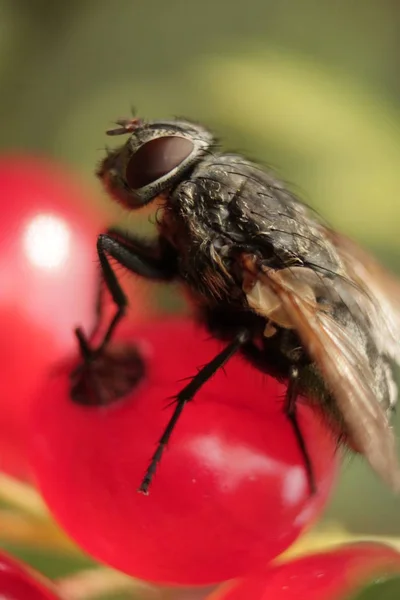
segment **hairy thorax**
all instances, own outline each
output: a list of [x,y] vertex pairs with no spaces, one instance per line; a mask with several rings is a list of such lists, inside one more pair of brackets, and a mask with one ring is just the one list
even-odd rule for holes
[[159,224],[160,232],[176,249],[179,260],[179,272],[184,283],[189,285],[193,295],[210,304],[226,300],[238,307],[249,308],[243,290],[243,272],[241,257],[245,254],[261,256],[266,266],[278,269],[288,267],[307,266],[307,261],[314,266],[330,271],[338,269],[338,259],[331,245],[322,243],[322,235],[318,222],[311,218],[306,207],[295,202],[273,177],[264,173],[258,166],[232,155],[214,155],[200,164],[188,179],[171,191],[166,201],[163,216]]

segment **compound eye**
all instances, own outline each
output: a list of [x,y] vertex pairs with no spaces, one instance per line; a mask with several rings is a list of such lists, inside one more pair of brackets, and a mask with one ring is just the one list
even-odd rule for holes
[[189,140],[185,138],[174,136],[167,136],[157,138],[146,143],[132,156],[128,163],[125,174],[128,185],[133,191],[155,182],[162,177],[169,173],[189,157],[194,148],[194,144]]

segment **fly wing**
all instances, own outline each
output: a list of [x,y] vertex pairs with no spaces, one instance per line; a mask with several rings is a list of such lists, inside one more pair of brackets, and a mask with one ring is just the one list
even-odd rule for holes
[[326,234],[335,247],[343,263],[347,275],[363,293],[358,295],[358,302],[366,310],[371,322],[375,338],[379,348],[393,358],[400,365],[400,281],[388,271],[373,257],[352,240],[331,230],[327,230]]
[[257,283],[265,287],[279,299],[283,311],[292,328],[296,330],[304,348],[321,373],[327,387],[334,397],[350,437],[358,451],[362,453],[379,476],[396,491],[400,491],[400,470],[397,458],[395,438],[385,413],[374,393],[374,376],[366,355],[360,351],[341,325],[334,320],[327,310],[321,310],[313,300],[300,292],[295,275],[291,279],[284,271],[274,270],[258,265]]

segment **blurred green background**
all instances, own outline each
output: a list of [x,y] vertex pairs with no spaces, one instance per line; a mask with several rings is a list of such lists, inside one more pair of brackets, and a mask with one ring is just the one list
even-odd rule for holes
[[[326,1],[316,0],[203,0],[196,2],[177,0],[95,0],[0,0],[0,141],[3,151],[17,149],[58,158],[83,174],[98,189],[92,173],[107,141],[104,134],[115,118],[128,115],[132,104],[144,118],[182,115],[202,122],[215,130],[225,148],[237,150],[274,167],[302,198],[320,211],[329,222],[371,248],[389,267],[400,272],[400,3],[393,0]],[[355,532],[400,535],[400,501],[383,487],[360,460],[354,458],[344,463],[340,484],[325,518],[339,521]],[[147,220],[132,222],[134,228],[148,227]],[[108,201],[99,191],[99,202],[104,207]]]

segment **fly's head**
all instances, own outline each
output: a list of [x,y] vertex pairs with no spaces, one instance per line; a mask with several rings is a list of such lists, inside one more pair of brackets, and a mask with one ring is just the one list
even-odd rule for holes
[[183,120],[163,121],[145,121],[135,118],[117,120],[118,127],[107,132],[108,135],[130,135],[124,145],[109,152],[98,168],[97,174],[108,192],[116,200],[129,209],[138,209],[158,197],[167,195],[170,190],[185,178],[192,168],[198,164],[215,142],[211,134],[201,126]]

